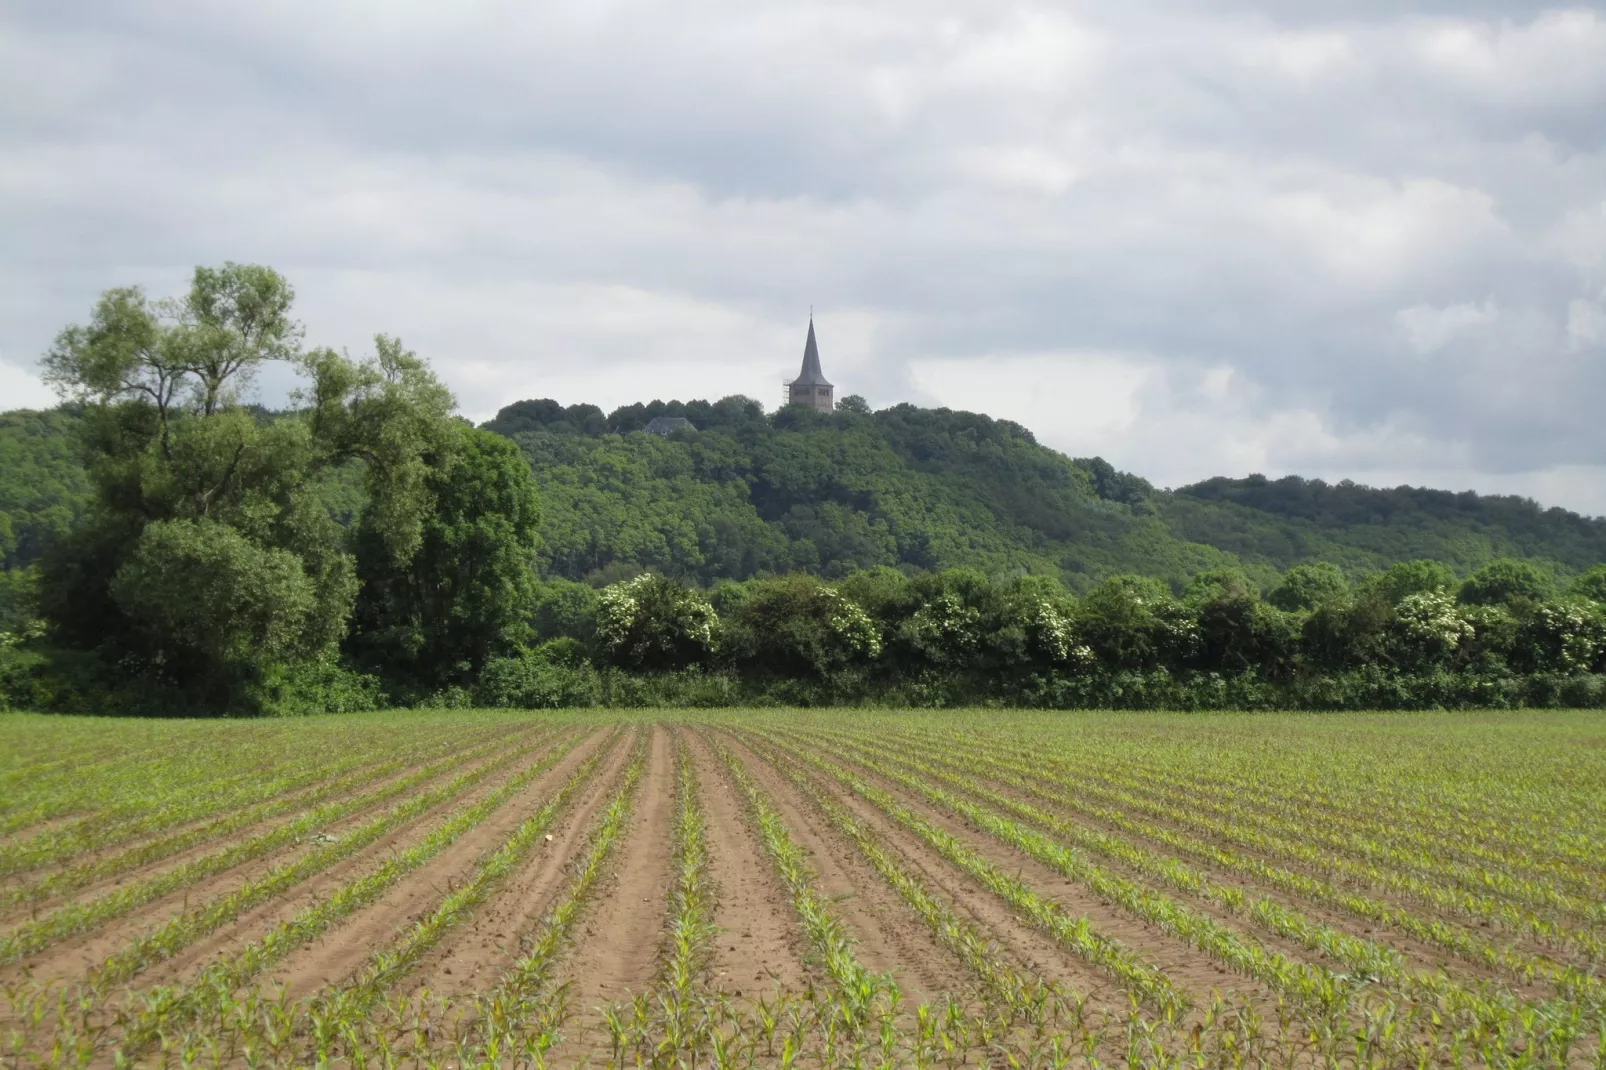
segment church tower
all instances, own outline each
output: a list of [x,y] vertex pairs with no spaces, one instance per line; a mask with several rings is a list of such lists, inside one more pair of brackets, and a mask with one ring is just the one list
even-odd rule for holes
[[823,377],[811,314],[800,376],[787,384],[787,396],[788,404],[804,405],[828,414],[834,410],[834,386]]

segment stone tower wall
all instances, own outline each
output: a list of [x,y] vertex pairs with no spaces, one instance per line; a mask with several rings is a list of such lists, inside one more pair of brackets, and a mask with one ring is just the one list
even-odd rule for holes
[[830,385],[810,385],[794,383],[789,385],[789,400],[791,404],[801,404],[826,413],[834,411],[834,387]]

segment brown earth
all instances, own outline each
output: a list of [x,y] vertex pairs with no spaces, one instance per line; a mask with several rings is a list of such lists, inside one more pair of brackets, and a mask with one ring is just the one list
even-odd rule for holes
[[811,774],[809,778],[817,790],[848,811],[892,853],[903,869],[946,902],[953,913],[987,935],[1020,972],[1060,985],[1067,992],[1089,997],[1089,1007],[1113,1012],[1120,1009],[1126,998],[1121,989],[1107,976],[1016,914],[1006,902],[933,852],[919,838],[886,817],[878,808],[824,777]]
[[574,867],[586,851],[589,834],[616,790],[635,743],[627,737],[616,742],[615,749],[537,845],[531,855],[500,890],[457,927],[455,935],[422,959],[410,982],[415,993],[425,989],[437,995],[454,996],[488,991],[498,983],[505,968],[520,955],[522,939],[535,932],[547,913],[559,903],[573,879]]
[[769,798],[771,804],[784,821],[794,842],[807,851],[816,875],[816,887],[829,901],[857,944],[856,955],[868,970],[892,974],[910,1006],[933,1000],[945,993],[966,993],[973,987],[969,972],[950,950],[936,941],[925,925],[844,836],[806,802],[801,793],[736,737],[726,733],[721,738]]
[[[1045,799],[980,773],[973,773],[994,792],[1020,800],[1074,822],[1167,855],[1179,857],[1190,866],[1217,879],[1220,883],[1244,889],[1252,899],[1264,897],[1334,928],[1365,937],[1399,952],[1413,971],[1445,972],[1462,981],[1498,980],[1527,997],[1538,998],[1555,993],[1552,985],[1526,983],[1509,972],[1416,938],[1395,928],[1343,910],[1286,893],[1198,856],[1181,854],[1162,842],[1124,830],[1104,820],[1064,804]],[[1467,928],[1468,919],[1403,896],[1352,881],[1334,880],[1334,875],[1228,841],[1209,832],[1102,801],[1098,805],[1124,812],[1129,818],[1299,874],[1329,881],[1341,890],[1355,891],[1392,906],[1404,907],[1419,917],[1444,921],[1458,928]],[[1168,888],[1171,897],[1228,921],[1232,916],[1203,898]],[[1535,939],[1522,939],[1508,934],[1504,941],[1532,953],[1565,960],[1566,956]],[[1324,957],[1290,943],[1291,956],[1317,962]],[[1100,864],[1118,872],[1124,869],[1119,863],[1101,859]],[[1262,931],[1260,938],[1272,947],[1279,938]],[[1328,960],[1328,964],[1342,972],[1348,967]]]
[[[1021,801],[1065,819],[1164,855],[1177,857],[1196,870],[1209,875],[1222,884],[1243,889],[1251,900],[1264,897],[1335,929],[1362,936],[1401,954],[1412,971],[1445,972],[1465,982],[1499,978],[1510,984],[1512,979],[1481,962],[1462,959],[1448,950],[1420,940],[1398,930],[1321,903],[1288,894],[1245,875],[1220,866],[1201,856],[1183,855],[1162,842],[1120,828],[1096,817],[979,774],[977,780],[994,792]],[[1130,814],[1133,818],[1213,846],[1243,854],[1297,873],[1312,875],[1300,867],[1275,858],[1262,858],[1238,846],[1146,815]],[[1181,902],[1223,918],[1232,917],[1209,901],[1169,887],[1165,893]],[[1298,956],[1316,961],[1324,958],[1300,947]],[[1101,858],[1100,864],[1121,872],[1119,863]],[[1330,961],[1326,963],[1342,972],[1345,966]],[[1422,916],[1435,916],[1416,908],[1412,911]],[[1260,937],[1268,942],[1277,939],[1268,934]],[[1541,994],[1540,988],[1533,988],[1529,995]]]
[[[1039,894],[1054,901],[1070,917],[1086,917],[1096,931],[1117,942],[1164,972],[1174,988],[1191,996],[1197,1002],[1207,1002],[1212,991],[1230,987],[1251,998],[1275,1004],[1275,996],[1255,979],[1233,974],[1223,964],[1145,919],[1129,914],[1119,906],[1050,867],[996,839],[959,816],[936,807],[901,786],[849,761],[847,765],[865,781],[890,793],[911,812],[954,837],[987,862],[1027,884]],[[932,849],[925,849],[930,858],[941,861]]]
[[[339,983],[360,968],[374,952],[390,945],[401,932],[433,913],[440,900],[470,875],[478,860],[498,847],[563,784],[603,741],[603,733],[593,731],[592,736],[434,857],[368,906],[349,917],[332,932],[277,963],[265,980],[269,989],[283,988],[293,1000],[309,995],[324,985]],[[606,758],[590,776],[608,775],[611,767]],[[618,762],[618,750],[611,757]]]
[[715,894],[713,920],[718,930],[709,965],[709,984],[738,998],[748,998],[775,990],[796,991],[803,987],[807,943],[787,894],[773,868],[762,841],[744,816],[744,805],[718,759],[699,735],[687,733],[702,792],[701,799],[708,827],[709,871]]
[[558,977],[571,985],[571,1006],[588,1017],[596,1006],[643,992],[656,976],[668,915],[675,814],[675,754],[668,729],[657,725],[650,730],[647,759],[629,821],[618,843],[608,876],[597,887],[576,937],[576,945],[564,962]]

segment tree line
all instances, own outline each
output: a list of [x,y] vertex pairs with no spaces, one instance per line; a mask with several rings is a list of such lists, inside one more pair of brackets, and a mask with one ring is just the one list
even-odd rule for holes
[[1500,559],[1463,580],[1438,561],[1408,561],[1353,582],[1331,563],[1295,566],[1264,596],[1240,569],[1200,572],[1180,593],[1150,576],[1112,576],[1078,598],[1052,578],[1026,575],[1000,578],[965,569],[911,574],[887,567],[857,572],[834,582],[804,574],[721,583],[703,591],[651,573],[599,588],[556,580],[540,586],[530,620],[537,646],[494,661],[450,702],[533,707],[604,702],[1015,704],[1043,706],[1392,708],[1434,706],[1600,705],[1606,698],[1606,566],[1597,566],[1563,588],[1530,563]]
[[[1360,707],[1600,704],[1606,691],[1606,566],[1570,571],[1485,554],[1470,576],[1431,559],[1344,569],[1325,561],[1284,569],[1171,537],[1161,515],[1175,500],[1098,459],[1073,461],[1038,446],[1024,427],[972,414],[898,407],[874,413],[857,398],[832,415],[789,409],[769,416],[751,399],[629,406],[613,412],[541,401],[511,405],[483,429],[468,424],[426,362],[386,335],[362,358],[305,344],[288,282],[268,267],[198,268],[184,297],[155,301],[135,287],[107,291],[84,323],[61,331],[43,366],[70,409],[16,416],[13,454],[41,473],[61,472],[62,423],[70,418],[79,476],[44,479],[31,500],[0,486],[19,521],[0,526],[8,582],[0,587],[0,704],[78,712],[262,714],[354,710],[391,702],[539,706],[605,703],[830,703]],[[1272,498],[1290,518],[1363,507],[1349,487],[1213,483],[1192,500]],[[287,412],[245,404],[252,379],[271,361],[292,366],[301,381]],[[667,438],[635,433],[656,415],[686,415],[699,429]],[[1574,558],[1586,551],[1593,529],[1565,515]]]

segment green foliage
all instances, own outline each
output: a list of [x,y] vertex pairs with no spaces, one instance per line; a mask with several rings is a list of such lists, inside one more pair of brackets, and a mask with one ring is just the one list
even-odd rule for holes
[[[1099,458],[1071,459],[1040,446],[1025,427],[973,413],[901,405],[875,412],[852,395],[832,414],[792,406],[768,416],[752,398],[636,404],[613,411],[543,400],[516,402],[479,430],[452,416],[453,398],[420,358],[382,334],[370,359],[301,348],[288,283],[267,268],[199,268],[185,298],[152,302],[134,287],[106,292],[85,325],[66,328],[45,360],[46,375],[72,404],[51,412],[0,416],[1,629],[14,634],[38,615],[50,632],[6,648],[10,701],[52,708],[116,707],[280,712],[367,708],[382,697],[537,707],[607,700],[626,704],[867,701],[1157,705],[1380,702],[1511,703],[1593,694],[1580,680],[1606,669],[1600,607],[1606,595],[1606,523],[1512,499],[1254,477],[1163,491]],[[268,361],[290,361],[306,380],[290,412],[270,413],[239,404],[240,388]],[[667,437],[640,431],[656,416],[683,417],[695,427]]]
[[80,455],[77,437],[79,418],[75,410],[59,409],[42,412],[24,410],[0,414],[0,574],[23,568],[38,561],[50,546],[64,537],[82,517],[91,497],[90,483]]
[[1590,672],[1606,672],[1606,608],[1581,598],[1532,605],[1523,615],[1510,644],[1516,669],[1531,673],[1550,673],[1567,676]]
[[798,575],[774,580],[752,582],[724,616],[723,654],[739,671],[747,675],[828,679],[854,666],[867,664],[881,653],[880,631],[862,609],[835,588],[811,576]]
[[1197,618],[1197,651],[1194,664],[1209,671],[1235,673],[1256,673],[1268,678],[1282,679],[1293,671],[1299,649],[1300,623],[1296,617],[1260,600],[1243,583],[1228,583],[1215,586],[1208,596],[1189,598]]
[[212,680],[249,672],[255,666],[313,654],[338,639],[345,614],[317,619],[320,600],[299,559],[289,551],[259,546],[237,530],[215,521],[159,521],[146,526],[112,581],[111,596],[128,619],[149,661],[176,676]]
[[711,605],[702,596],[667,578],[648,574],[603,589],[598,604],[596,640],[603,662],[614,667],[649,672],[674,671],[707,662],[715,650],[719,620]]
[[1392,625],[1392,660],[1402,667],[1418,671],[1437,669],[1477,633],[1475,627],[1459,613],[1453,598],[1439,589],[1412,593],[1403,597],[1395,607]]
[[1460,586],[1459,601],[1469,605],[1487,605],[1510,604],[1518,600],[1538,601],[1547,597],[1553,589],[1552,580],[1531,563],[1507,559],[1502,559],[1490,563],[1474,573]]
[[[408,653],[423,657],[426,670],[447,659],[478,665],[509,629],[521,629],[536,521],[529,470],[507,442],[452,421],[453,398],[421,361],[392,338],[378,336],[375,357],[359,361],[325,349],[301,353],[290,286],[270,268],[231,264],[197,269],[186,297],[151,303],[137,287],[107,291],[87,324],[64,329],[44,361],[46,380],[78,405],[93,506],[43,557],[37,603],[61,643],[97,653],[111,687],[144,693],[138,706],[282,712],[366,708],[378,700],[377,685],[334,660],[362,586],[346,525],[359,517],[368,574],[363,607],[403,602],[426,634]],[[296,411],[276,416],[238,404],[241,388],[268,361],[293,362],[307,380]],[[408,600],[422,582],[431,596]]]
[[555,578],[537,584],[529,601],[527,622],[535,638],[543,641],[561,637],[568,637],[588,646],[595,638],[599,600],[598,590],[589,584]]
[[1349,590],[1349,584],[1341,570],[1328,561],[1294,566],[1285,575],[1280,585],[1271,591],[1267,599],[1271,604],[1285,611],[1313,610],[1319,606],[1343,598]]
[[1583,517],[1559,508],[1544,508],[1529,499],[1404,487],[1377,490],[1347,480],[1334,484],[1292,476],[1276,480],[1257,475],[1241,479],[1210,479],[1156,499],[1156,507],[1176,537],[1211,544],[1251,565],[1266,564],[1282,569],[1310,560],[1329,560],[1350,573],[1381,569],[1395,562],[1416,559],[1440,561],[1462,576],[1501,556],[1538,561],[1565,573],[1577,573],[1606,559],[1606,518]]
[[[1144,503],[1128,504],[1101,498],[1087,469],[1040,446],[1020,426],[974,414],[901,406],[871,414],[844,408],[830,415],[788,408],[768,419],[749,399],[726,399],[716,403],[656,403],[617,410],[600,429],[594,410],[542,401],[511,405],[485,426],[514,435],[536,471],[544,507],[542,568],[544,575],[607,582],[624,569],[648,569],[702,583],[805,570],[833,579],[880,566],[925,570],[964,565],[992,571],[1048,574],[1085,589],[1095,576],[1141,560],[1180,584],[1197,569],[1230,562],[1210,547],[1178,545]],[[668,438],[631,433],[654,415],[685,415],[698,429]],[[1105,491],[1131,496],[1141,481],[1120,483],[1111,468]]]
[[331,651],[319,657],[275,664],[268,667],[249,690],[253,704],[264,713],[273,716],[301,716],[326,713],[352,713],[376,710],[388,704],[381,680],[374,675],[357,672],[341,664]]
[[32,621],[0,631],[0,713],[15,708],[29,708],[33,697],[32,678],[46,660],[36,652],[24,649],[25,644],[41,639],[44,634],[43,622]]
[[1459,584],[1454,571],[1441,562],[1428,560],[1414,560],[1399,563],[1366,581],[1366,587],[1390,604],[1397,604],[1407,597],[1416,594],[1428,594],[1455,591]]
[[1606,563],[1595,566],[1576,579],[1569,589],[1569,593],[1597,603],[1606,604]]
[[355,461],[362,462],[366,495],[364,524],[379,536],[394,561],[407,562],[422,543],[424,525],[433,507],[431,477],[439,457],[448,450],[459,429],[450,416],[456,402],[423,361],[393,337],[377,335],[374,358],[358,361],[324,348],[298,358],[298,366],[311,383],[296,395],[303,408],[296,414],[319,447],[322,464],[331,469]]
[[16,632],[38,617],[38,567],[26,567],[7,571],[0,571],[0,632]]
[[[830,415],[790,407],[765,418],[755,402],[729,398],[717,402],[655,402],[624,407],[606,416],[593,406],[527,400],[507,407],[485,426],[518,440],[537,473],[544,504],[542,574],[605,583],[648,569],[705,584],[803,570],[834,580],[877,566],[926,571],[959,567],[1054,576],[1078,593],[1115,574],[1155,574],[1179,590],[1198,572],[1237,566],[1255,587],[1270,589],[1288,567],[1323,563],[1343,574],[1364,575],[1412,558],[1444,562],[1448,584],[1502,554],[1540,562],[1567,575],[1606,557],[1606,523],[1512,499],[1278,480],[1214,481],[1168,494],[1098,458],[1071,459],[1040,446],[1024,427],[980,415],[902,405],[874,412],[846,404]],[[1293,608],[1336,592],[1333,571],[1296,581],[1284,597]],[[656,415],[686,417],[697,429],[667,437],[634,433]]]
[[1163,583],[1146,576],[1118,576],[1101,583],[1081,601],[1078,614],[1078,629],[1100,663],[1115,671],[1141,672],[1153,670],[1166,663],[1178,664],[1192,658],[1199,649],[1200,639],[1196,621]]
[[557,639],[527,654],[495,658],[487,663],[474,688],[475,702],[481,706],[532,709],[573,707],[596,705],[601,699],[601,683],[597,672],[590,666],[578,644],[570,640]]
[[525,612],[534,595],[534,557],[539,511],[532,475],[514,445],[501,437],[468,427],[455,427],[442,446],[422,455],[425,472],[421,488],[428,502],[413,551],[404,557],[383,527],[388,517],[376,509],[365,516],[357,534],[358,574],[362,583],[350,643],[360,660],[429,689],[470,678],[492,658],[515,651],[526,634]]

